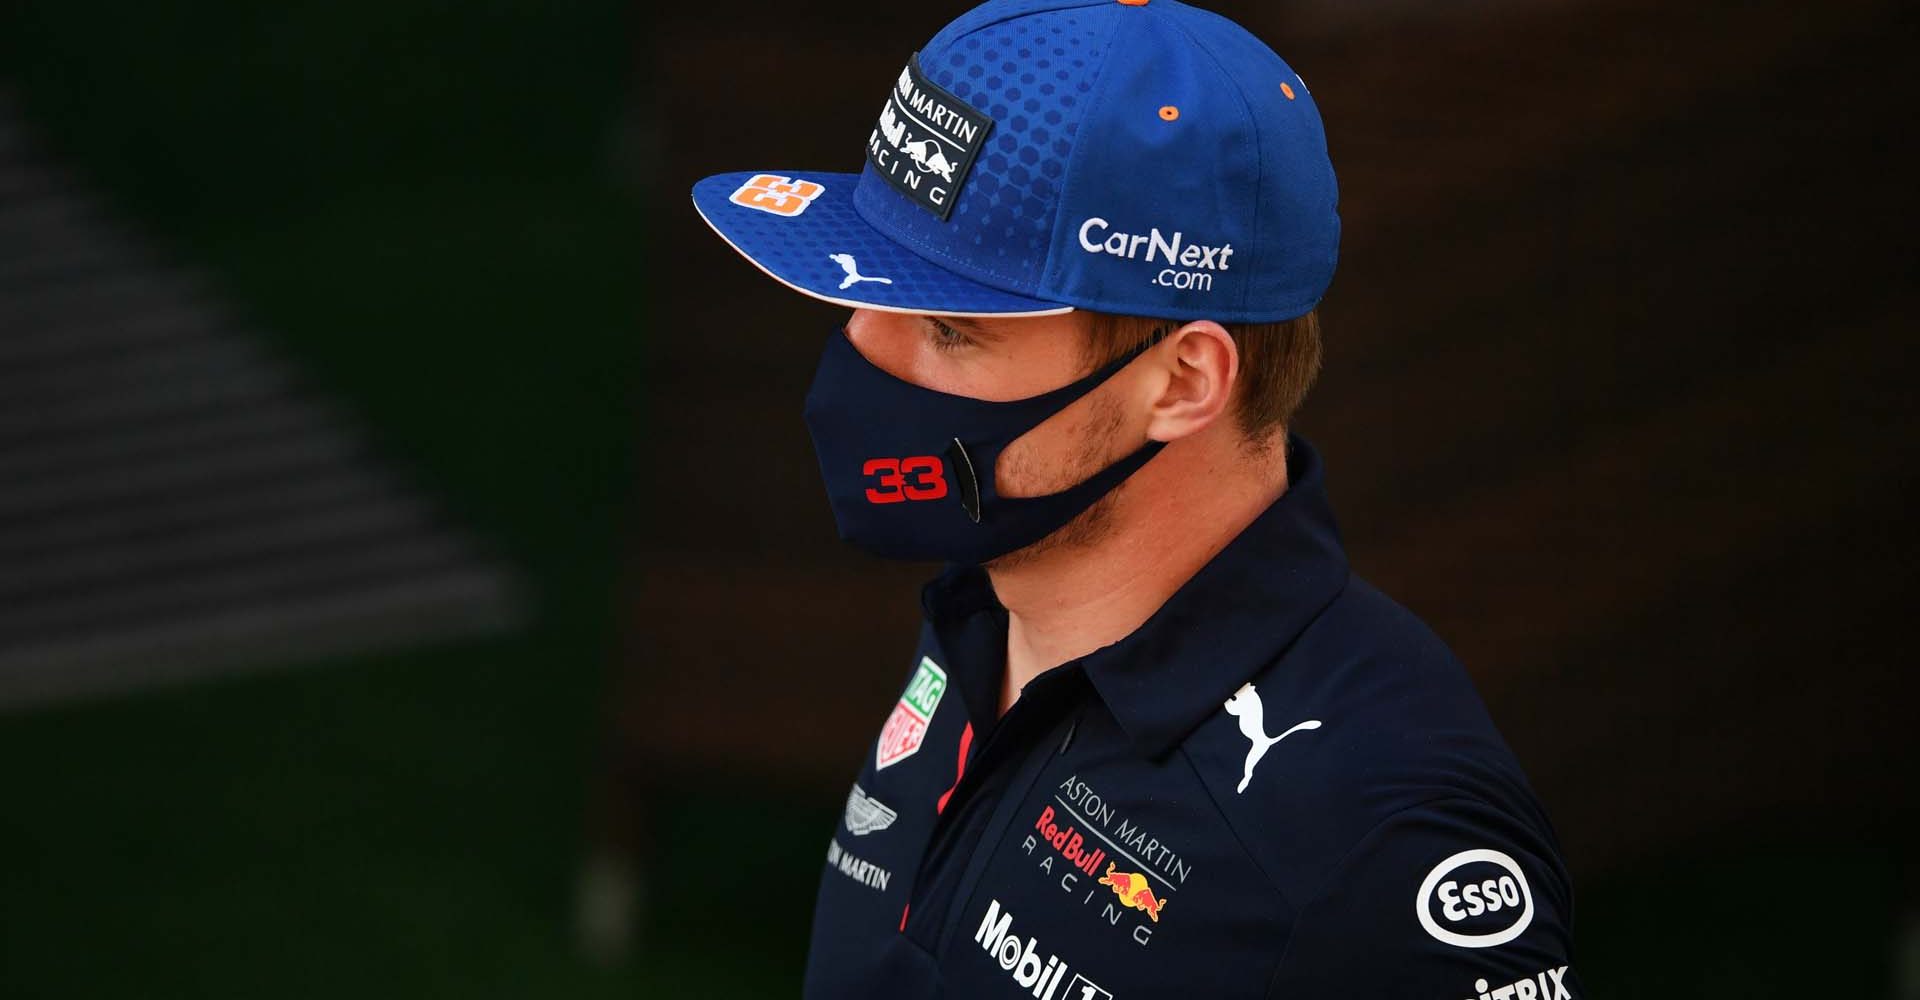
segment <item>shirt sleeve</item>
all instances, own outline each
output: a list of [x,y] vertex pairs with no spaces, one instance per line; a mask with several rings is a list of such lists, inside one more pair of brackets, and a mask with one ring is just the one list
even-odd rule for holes
[[1446,798],[1409,807],[1382,820],[1355,844],[1320,890],[1299,908],[1288,944],[1268,990],[1269,1000],[1294,1000],[1338,996],[1401,1000],[1562,1000],[1585,997],[1572,968],[1572,890],[1550,829],[1522,822],[1505,811],[1474,799]]

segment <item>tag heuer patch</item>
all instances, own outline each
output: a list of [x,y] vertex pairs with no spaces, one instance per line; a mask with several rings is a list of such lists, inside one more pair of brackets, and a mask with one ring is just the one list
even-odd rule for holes
[[945,222],[949,217],[960,190],[994,121],[928,79],[921,72],[916,51],[898,77],[867,144],[867,158],[894,187]]
[[947,687],[947,674],[930,657],[923,657],[915,674],[884,725],[876,749],[876,769],[881,769],[912,756],[921,746],[929,726]]

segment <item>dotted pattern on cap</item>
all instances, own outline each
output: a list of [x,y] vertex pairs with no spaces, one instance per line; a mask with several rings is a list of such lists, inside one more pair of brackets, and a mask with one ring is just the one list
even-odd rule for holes
[[[856,203],[875,225],[957,271],[980,280],[1029,289],[1037,287],[1050,245],[1064,165],[1087,108],[1112,29],[1107,8],[1051,10],[1034,17],[995,23],[969,33],[942,32],[921,53],[921,67],[931,80],[990,116],[995,123],[946,223],[889,190],[870,164],[865,167]],[[942,255],[939,248],[965,243],[995,248],[992,256],[967,262]],[[1001,16],[1024,7],[1047,8],[1056,3],[992,5]],[[965,30],[964,19],[949,27]]]

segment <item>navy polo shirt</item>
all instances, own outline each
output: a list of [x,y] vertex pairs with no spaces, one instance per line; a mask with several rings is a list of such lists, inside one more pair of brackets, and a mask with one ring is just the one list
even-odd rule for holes
[[1458,660],[1423,622],[1350,571],[1326,496],[1321,458],[1302,436],[1288,435],[1289,489],[1129,636],[1035,677],[1004,717],[995,718],[1005,659],[1007,615],[979,567],[953,566],[923,589],[924,622],[901,695],[864,760],[830,844],[818,891],[804,994],[807,998],[1231,998],[1416,997],[1437,1000],[1556,1000],[1584,995],[1571,968],[1572,889],[1549,821]]

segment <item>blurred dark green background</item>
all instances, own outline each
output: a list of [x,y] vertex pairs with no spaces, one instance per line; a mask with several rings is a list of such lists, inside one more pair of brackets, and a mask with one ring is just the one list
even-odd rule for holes
[[[643,203],[628,149],[637,25],[620,3],[392,3],[8,4],[0,9],[0,81],[11,81],[39,138],[173,255],[208,270],[252,324],[374,429],[376,451],[409,472],[459,523],[490,541],[532,585],[533,625],[520,636],[197,683],[113,700],[0,716],[0,996],[565,996],[718,995],[736,981],[754,995],[791,985],[804,943],[804,919],[740,949],[713,932],[784,881],[810,901],[819,835],[788,851],[727,841],[745,807],[687,792],[669,802],[654,834],[663,850],[750,858],[720,892],[688,865],[652,884],[642,959],[604,967],[585,960],[573,940],[573,893],[590,822],[588,790],[603,732],[600,705],[616,631],[614,587],[631,494],[646,289]],[[823,832],[832,814],[778,801],[757,805]]]

